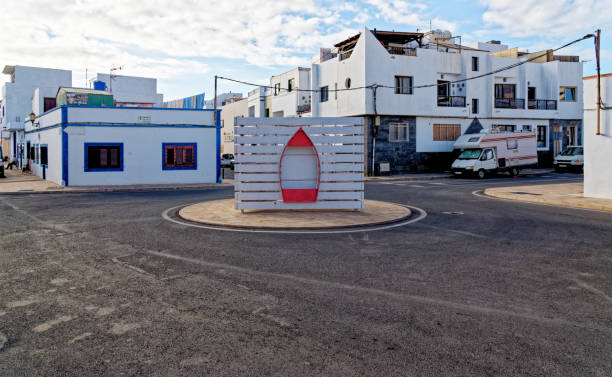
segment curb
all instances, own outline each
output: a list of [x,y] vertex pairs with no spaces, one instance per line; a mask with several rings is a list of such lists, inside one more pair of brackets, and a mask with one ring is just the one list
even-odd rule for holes
[[232,185],[222,184],[216,184],[218,185],[196,186],[174,186],[162,187],[158,186],[152,187],[132,187],[110,188],[84,189],[55,190],[39,191],[22,191],[0,192],[0,195],[30,195],[59,194],[70,194],[93,193],[120,192],[133,192],[156,191],[172,191],[195,190],[206,190],[218,188],[232,187]]
[[562,202],[544,199],[540,199],[528,200],[511,196],[506,195],[503,193],[497,194],[489,192],[488,193],[489,189],[486,189],[482,191],[483,196],[484,195],[492,198],[505,200],[519,202],[535,204],[552,206],[564,208],[582,209],[599,211],[612,213],[612,208],[604,206],[592,205],[584,204],[586,205],[576,204],[570,204]]

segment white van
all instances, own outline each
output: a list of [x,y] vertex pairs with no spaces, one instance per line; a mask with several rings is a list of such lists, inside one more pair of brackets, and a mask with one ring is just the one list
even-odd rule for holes
[[452,171],[455,176],[468,175],[475,175],[482,179],[488,174],[503,171],[510,172],[512,176],[517,176],[522,168],[534,166],[538,163],[536,136],[534,132],[500,132],[488,130],[484,130],[479,134],[467,134],[460,136],[454,144],[454,148],[462,151],[452,165]]

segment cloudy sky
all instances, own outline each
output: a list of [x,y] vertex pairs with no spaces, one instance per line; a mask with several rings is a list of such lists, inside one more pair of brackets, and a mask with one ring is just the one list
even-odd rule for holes
[[[17,64],[73,70],[74,86],[85,86],[85,71],[107,73],[111,66],[123,66],[122,74],[158,77],[158,90],[170,99],[206,92],[206,97],[211,98],[214,74],[261,83],[266,82],[269,77],[299,65],[309,66],[310,58],[321,47],[329,47],[364,27],[403,31],[428,30],[431,21],[432,27],[451,31],[465,42],[500,40],[504,43],[534,51],[558,46],[602,28],[603,72],[612,72],[612,0],[512,0],[446,1],[364,0],[344,1],[288,0],[211,1],[201,0],[149,0],[140,2],[112,0],[3,0],[0,15],[0,66]],[[580,55],[586,75],[594,72],[593,40],[587,40],[557,53]],[[234,90],[246,93],[250,88],[221,81],[220,91]]]

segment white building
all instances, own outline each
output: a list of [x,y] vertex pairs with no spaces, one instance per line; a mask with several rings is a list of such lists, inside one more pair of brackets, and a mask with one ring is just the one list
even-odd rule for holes
[[6,65],[2,72],[10,76],[10,81],[4,84],[0,101],[0,121],[4,153],[12,160],[15,159],[20,160],[22,153],[20,149],[24,136],[24,123],[31,112],[38,114],[55,107],[55,97],[59,86],[72,86],[72,71],[64,70],[32,67],[13,65]]
[[163,94],[157,93],[157,79],[153,78],[138,77],[134,76],[112,75],[102,73],[98,73],[95,77],[90,79],[91,86],[93,87],[93,83],[97,81],[104,82],[105,86],[104,90],[111,92],[115,100],[116,106],[122,107],[126,106],[133,107],[161,107],[163,102]]
[[612,151],[612,73],[601,76],[601,90],[600,94],[601,100],[600,117],[600,131],[597,135],[597,121],[596,101],[597,76],[592,76],[584,78],[584,158],[584,196],[612,199],[612,166],[610,162]]
[[295,117],[306,113],[310,113],[311,98],[310,85],[310,68],[297,67],[279,75],[270,77],[270,101],[268,113],[273,117]]
[[221,133],[222,137],[221,154],[234,154],[234,131],[235,119],[239,117],[248,117],[248,100],[244,98],[227,104],[221,107]]
[[[224,105],[225,105],[227,100],[231,100],[232,101],[239,98],[242,98],[242,93],[232,92],[230,92],[232,91],[220,94],[217,95],[217,101],[216,105],[218,109],[219,108]],[[204,108],[207,109],[214,109],[214,96],[212,100],[207,100],[203,103],[205,103]]]
[[124,107],[61,106],[37,117],[35,121],[26,123],[25,135],[27,152],[31,171],[41,177],[65,186],[153,184],[179,184],[220,182],[220,127],[214,123],[214,112],[209,110],[194,110]]
[[368,142],[365,152],[369,170],[373,168],[372,163],[389,162],[394,172],[448,169],[453,158],[453,144],[457,137],[466,132],[476,132],[483,128],[503,128],[537,133],[540,164],[550,165],[555,154],[560,152],[566,145],[582,144],[582,66],[576,57],[561,57],[545,52],[536,61],[476,79],[470,78],[511,65],[534,56],[504,46],[495,41],[477,44],[478,49],[461,46],[449,34],[439,33],[427,34],[365,30],[335,45],[335,51],[322,49],[320,54],[314,57],[311,72],[311,88],[320,90],[312,99],[312,117],[364,116],[368,119]]

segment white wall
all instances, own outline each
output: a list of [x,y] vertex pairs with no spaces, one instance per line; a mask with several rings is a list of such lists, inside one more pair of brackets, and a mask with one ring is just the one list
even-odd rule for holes
[[212,125],[214,121],[214,111],[171,109],[125,108],[92,108],[68,107],[68,123],[75,123],[87,122],[106,123],[143,124],[187,124]]
[[[596,135],[596,79],[586,79],[584,82],[584,152],[584,196],[608,199],[612,199],[612,164],[610,163],[612,152],[612,119],[611,110],[600,111],[601,117],[600,135]],[[612,106],[612,76],[608,76],[601,79],[601,96],[604,106],[608,107]]]
[[248,117],[248,102],[246,98],[226,105],[221,108],[221,131],[222,153],[234,153],[234,126],[236,117]]
[[[86,127],[68,126],[65,131],[69,134],[68,149],[69,161],[69,186],[109,185],[152,184],[216,183],[216,128],[173,128],[172,126],[152,129],[147,127]],[[92,142],[123,143],[123,171],[112,171],[84,172],[84,144]],[[197,170],[162,170],[162,143],[173,143],[197,143]]]
[[[152,103],[156,107],[161,107],[163,100],[163,94],[157,93],[157,79],[131,76],[126,76],[114,75],[112,82],[112,93],[116,102],[147,103]],[[111,90],[110,74],[98,73],[96,77],[90,80],[92,82],[96,80],[106,82],[107,91]]]
[[[47,180],[54,182],[58,184],[62,184],[62,132],[61,127],[57,127],[37,132],[27,133],[25,136],[26,142],[30,141],[31,145],[38,149],[40,148],[40,145],[46,144],[48,148],[48,164],[45,168],[45,176]],[[32,174],[43,177],[43,167],[40,163],[40,159],[36,164],[31,158],[30,166]]]

